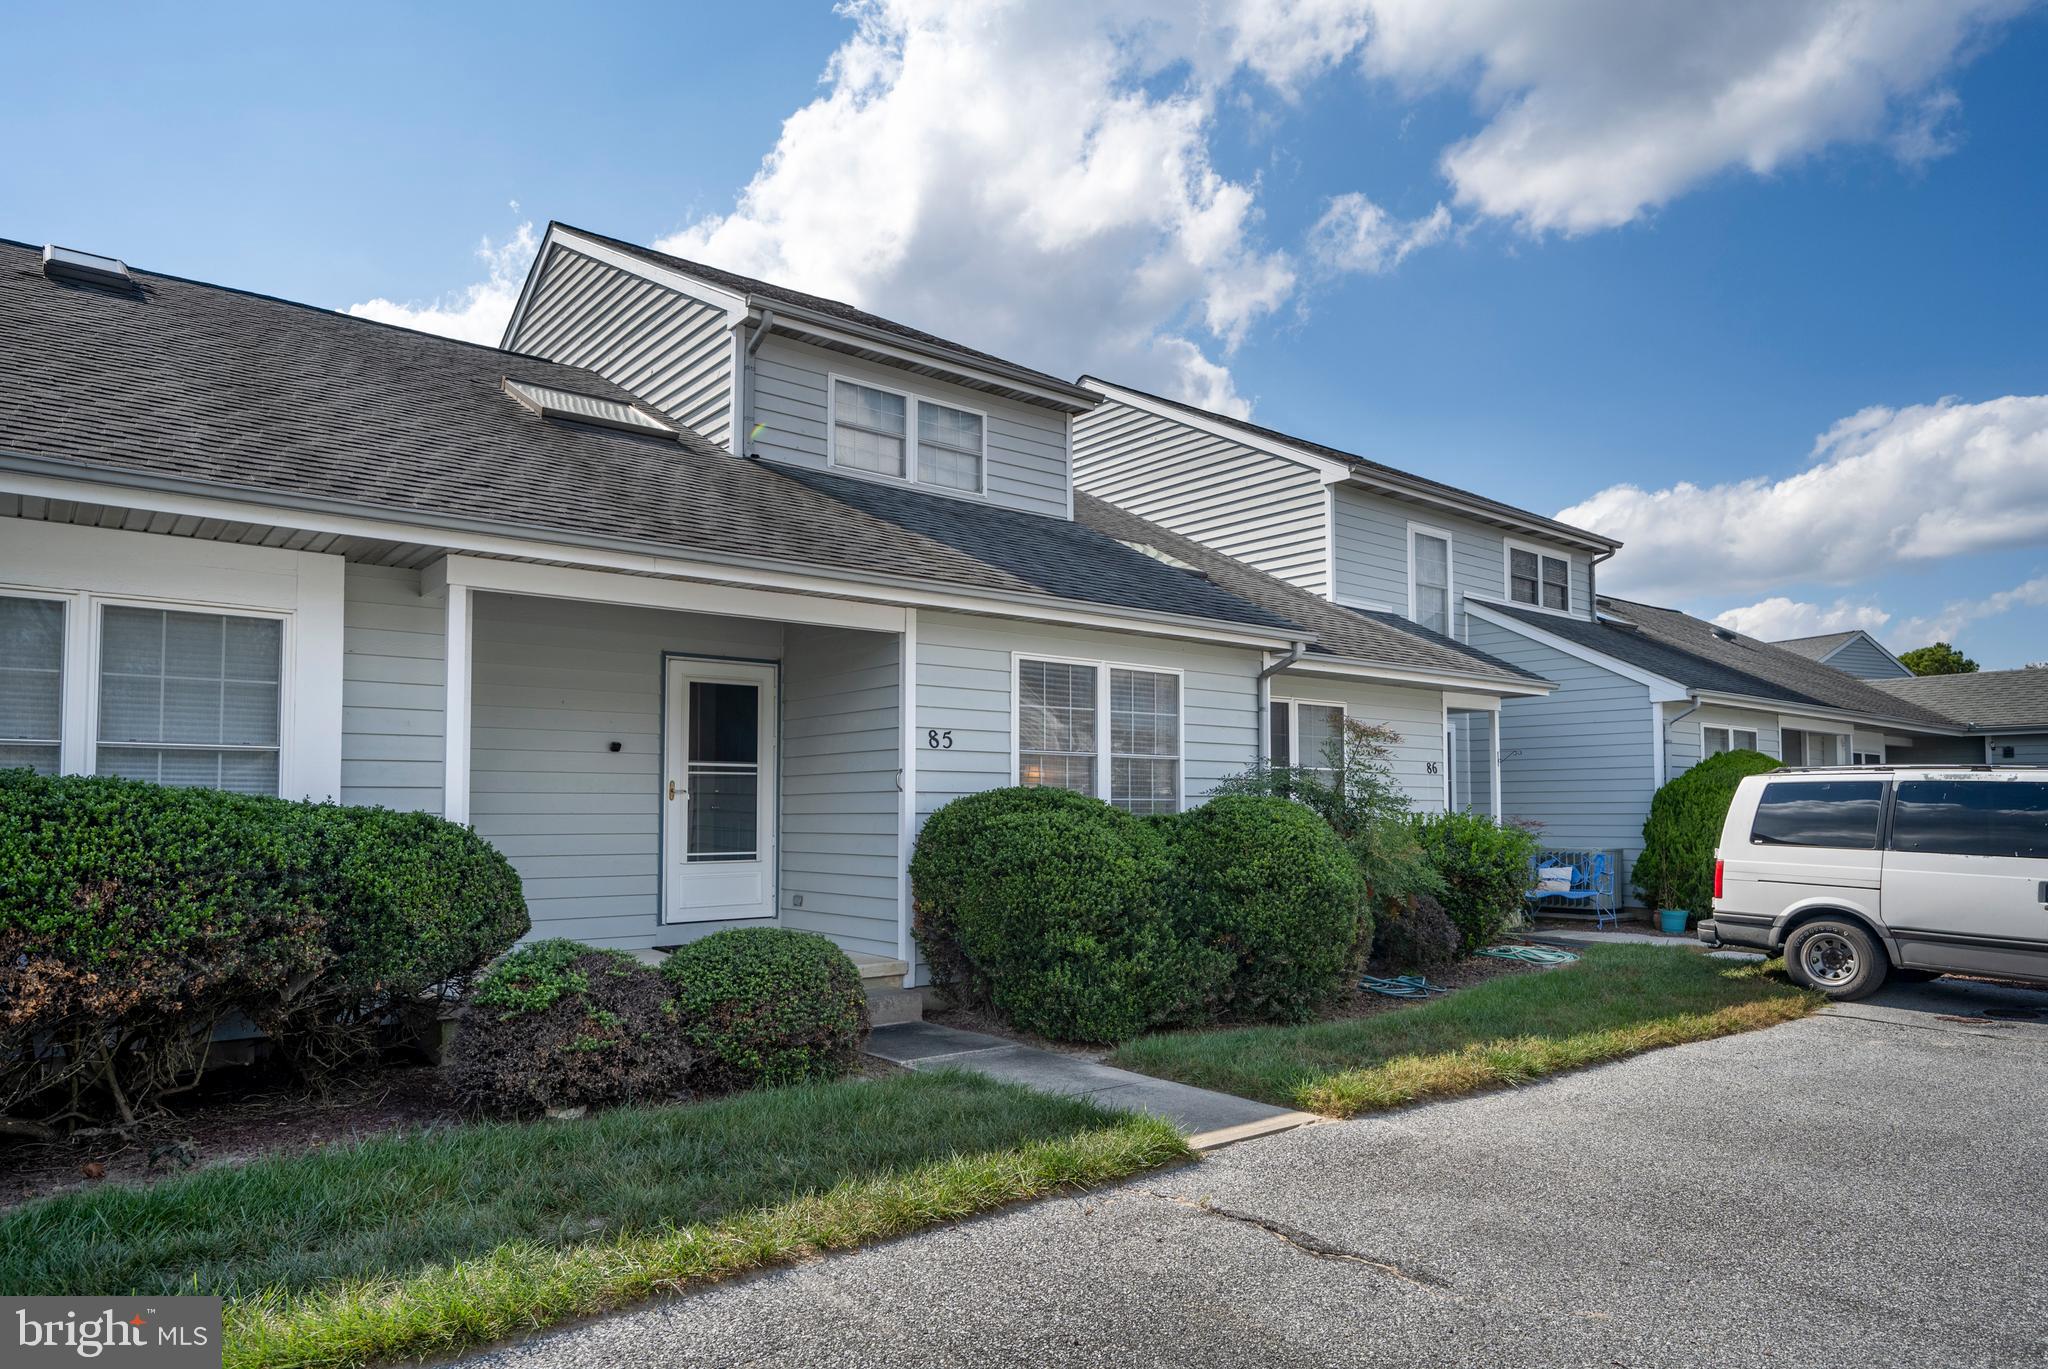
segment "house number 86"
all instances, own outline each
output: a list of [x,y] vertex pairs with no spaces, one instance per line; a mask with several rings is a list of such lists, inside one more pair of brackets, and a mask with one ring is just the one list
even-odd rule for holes
[[928,749],[951,749],[953,745],[953,733],[951,729],[944,730],[928,729],[926,740]]

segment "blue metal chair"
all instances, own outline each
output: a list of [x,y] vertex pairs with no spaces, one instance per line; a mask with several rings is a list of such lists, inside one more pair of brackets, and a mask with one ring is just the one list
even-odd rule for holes
[[[1595,913],[1595,929],[1619,921],[1619,902],[1615,885],[1613,860],[1606,851],[1549,851],[1541,851],[1532,861],[1530,891],[1526,898],[1532,913],[1548,907],[1591,908]],[[1538,870],[1569,867],[1571,874],[1566,888],[1538,888]]]

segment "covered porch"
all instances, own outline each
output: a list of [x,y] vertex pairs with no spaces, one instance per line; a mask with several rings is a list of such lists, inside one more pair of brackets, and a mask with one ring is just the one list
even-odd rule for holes
[[911,610],[757,589],[449,555],[421,571],[419,595],[440,605],[445,625],[444,815],[469,824],[508,856],[524,880],[535,934],[653,952],[729,927],[776,925],[826,935],[848,952],[878,987],[899,985],[910,961],[906,864],[912,809],[904,785]]

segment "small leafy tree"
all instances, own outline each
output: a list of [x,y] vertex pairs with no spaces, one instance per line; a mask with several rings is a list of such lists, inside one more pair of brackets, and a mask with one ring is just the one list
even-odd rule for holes
[[1409,822],[1423,852],[1444,883],[1441,906],[1459,932],[1462,952],[1468,953],[1492,943],[1507,928],[1518,923],[1533,876],[1533,863],[1539,847],[1535,837],[1521,827],[1497,823],[1483,814],[1455,810],[1414,816]]
[[1978,663],[1947,642],[1939,641],[1932,644],[1901,653],[1897,659],[1916,675],[1923,676],[1976,673],[1980,668]]
[[1685,909],[1692,921],[1705,917],[1711,912],[1713,853],[1740,779],[1779,768],[1779,761],[1752,750],[1734,750],[1706,758],[1658,789],[1643,829],[1645,848],[1635,863],[1631,878],[1639,895],[1657,909]]
[[1214,791],[1218,796],[1248,794],[1293,798],[1321,816],[1348,846],[1359,865],[1371,903],[1379,907],[1404,906],[1416,896],[1442,894],[1444,885],[1408,822],[1410,801],[1394,775],[1390,757],[1402,734],[1383,724],[1348,719],[1340,735],[1327,746],[1322,767],[1284,767],[1261,763],[1221,782]]

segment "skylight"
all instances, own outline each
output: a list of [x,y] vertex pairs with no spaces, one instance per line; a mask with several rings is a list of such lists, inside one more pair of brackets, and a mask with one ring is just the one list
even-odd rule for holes
[[1205,575],[1198,566],[1176,557],[1149,543],[1117,539],[1123,545],[1132,550],[1177,569],[1200,575]]
[[628,403],[506,378],[504,384],[505,391],[527,408],[541,416],[641,433],[674,436],[679,432],[676,426]]
[[132,290],[135,283],[125,263],[115,258],[97,255],[49,244],[45,246],[42,257],[43,271],[47,277]]

